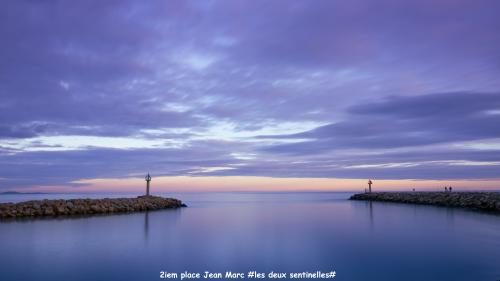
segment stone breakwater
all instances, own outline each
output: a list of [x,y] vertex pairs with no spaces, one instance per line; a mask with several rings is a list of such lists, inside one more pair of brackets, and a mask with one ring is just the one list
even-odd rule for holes
[[416,204],[435,205],[440,206],[464,208],[499,213],[500,214],[500,192],[374,192],[372,193],[365,193],[352,195],[350,200],[360,200],[377,201],[392,202]]
[[180,200],[170,198],[166,198],[154,196],[140,196],[136,198],[77,199],[61,200],[42,200],[28,201],[17,203],[0,203],[0,218],[36,217],[43,216],[87,215],[94,214],[102,214],[115,213],[132,212],[172,208],[186,207]]

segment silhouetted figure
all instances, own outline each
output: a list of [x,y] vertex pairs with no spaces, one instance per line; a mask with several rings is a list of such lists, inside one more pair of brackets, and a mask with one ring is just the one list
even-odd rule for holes
[[147,183],[146,195],[149,196],[150,194],[150,185],[151,177],[149,173],[148,173],[146,177],[145,178],[145,179]]
[[372,192],[371,187],[371,186],[373,183],[370,179],[368,182],[369,189],[369,193],[371,193]]
[[445,192],[447,192],[448,191],[448,187],[445,186]]
[[415,188],[413,188],[413,192],[415,192]]
[[452,187],[450,185],[449,189],[450,193],[452,191]]

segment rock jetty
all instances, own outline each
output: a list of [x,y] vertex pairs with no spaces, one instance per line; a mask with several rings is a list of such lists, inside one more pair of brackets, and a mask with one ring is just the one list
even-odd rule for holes
[[360,200],[377,201],[392,202],[416,204],[433,205],[449,207],[454,207],[471,209],[476,210],[500,213],[500,192],[374,192],[370,193],[355,194],[349,198],[352,200]]
[[28,201],[17,203],[0,203],[0,219],[5,218],[31,217],[48,216],[88,215],[93,214],[102,214],[115,213],[132,212],[172,208],[186,207],[180,200],[170,198],[166,198],[155,196],[140,196],[135,198],[76,199],[62,200],[40,200]]

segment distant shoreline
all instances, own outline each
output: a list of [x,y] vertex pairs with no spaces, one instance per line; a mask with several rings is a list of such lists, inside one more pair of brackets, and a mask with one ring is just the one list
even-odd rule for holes
[[493,212],[494,213],[500,214],[500,192],[491,191],[493,192],[377,192],[356,194],[350,197],[350,200],[379,201],[386,202],[402,203],[428,205],[461,208],[479,211]]
[[142,211],[186,207],[180,200],[172,198],[166,198],[155,196],[140,196],[136,198],[79,199],[35,200],[27,201],[16,203],[0,203],[0,219],[10,218],[31,217],[63,216],[116,213],[137,212]]
[[0,195],[43,195],[50,194],[52,193],[36,192],[23,192],[11,191],[7,191],[5,192],[0,192]]

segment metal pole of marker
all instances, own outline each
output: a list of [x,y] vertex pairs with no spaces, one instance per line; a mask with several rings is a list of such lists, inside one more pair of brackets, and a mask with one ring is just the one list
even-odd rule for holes
[[150,194],[150,185],[151,177],[149,173],[148,173],[146,177],[145,176],[146,183],[147,181],[146,196],[149,196]]

